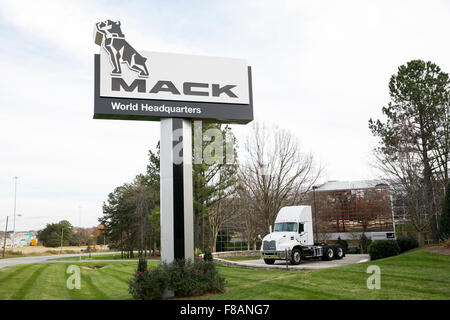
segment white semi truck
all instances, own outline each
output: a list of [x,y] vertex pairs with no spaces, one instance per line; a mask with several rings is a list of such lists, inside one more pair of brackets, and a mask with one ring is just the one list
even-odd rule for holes
[[345,255],[343,247],[339,245],[315,244],[313,239],[313,224],[311,210],[311,206],[288,206],[281,209],[276,218],[274,228],[270,228],[270,233],[265,236],[262,240],[261,255],[266,264],[273,264],[277,260],[284,260],[288,259],[291,264],[296,265],[300,264],[303,259],[309,259],[320,258],[323,260],[342,259]]

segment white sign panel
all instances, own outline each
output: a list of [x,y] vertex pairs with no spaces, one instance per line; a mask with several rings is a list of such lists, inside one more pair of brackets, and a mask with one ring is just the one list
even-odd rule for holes
[[116,119],[158,121],[164,118],[179,118],[209,120],[224,123],[247,123],[253,120],[253,108],[251,70],[246,60],[238,59],[143,51],[134,48],[125,36],[120,21],[107,20],[95,23],[94,42],[101,47],[100,53],[94,56],[94,119]]
[[249,104],[249,86],[247,61],[242,59],[223,58],[169,53],[139,51],[140,56],[147,58],[142,63],[147,68],[141,73],[134,71],[123,62],[119,74],[114,74],[114,69],[110,55],[103,48],[100,57],[100,96],[107,97],[168,100],[181,101],[206,102],[238,104]]

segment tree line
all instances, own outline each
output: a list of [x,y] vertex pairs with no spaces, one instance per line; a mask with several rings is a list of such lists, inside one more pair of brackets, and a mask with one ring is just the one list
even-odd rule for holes
[[[299,142],[292,133],[274,126],[270,127],[256,122],[250,126],[249,133],[239,153],[235,136],[229,126],[218,124],[203,124],[200,130],[203,138],[209,131],[216,130],[215,138],[202,139],[200,143],[194,141],[193,156],[207,154],[209,160],[193,161],[194,235],[195,248],[203,250],[208,247],[214,252],[221,230],[225,227],[233,227],[252,248],[256,248],[259,234],[266,234],[280,208],[287,205],[297,205],[307,203],[307,194],[321,176],[323,169],[311,153],[303,151]],[[374,166],[382,171],[382,177],[390,187],[393,197],[402,203],[409,220],[419,234],[419,242],[423,243],[424,234],[429,231],[436,242],[447,234],[441,221],[445,216],[442,204],[449,179],[450,142],[449,77],[435,63],[413,60],[399,67],[397,74],[393,75],[389,83],[390,103],[381,109],[385,118],[381,120],[369,120],[369,127],[374,136],[378,138],[379,145],[374,151]],[[139,255],[155,254],[160,248],[160,189],[159,180],[160,170],[159,143],[155,149],[149,151],[149,162],[145,173],[137,175],[133,181],[118,187],[109,195],[103,206],[103,216],[99,220],[104,227],[103,234],[111,245],[133,256],[133,250],[138,250]],[[220,143],[229,156],[231,147],[232,161],[223,161],[223,153],[211,147]]]
[[37,236],[38,240],[46,247],[74,246],[80,246],[91,245],[95,244],[96,239],[96,235],[91,232],[87,228],[75,227],[67,220],[63,220],[59,222],[47,224],[45,228],[38,231]]
[[[212,128],[222,136],[221,142],[223,148],[233,148],[226,151],[228,155],[232,153],[231,161],[224,161],[224,153],[210,146],[220,140],[202,139],[201,143],[194,143],[194,148],[201,148],[200,154],[209,156],[199,162],[197,158],[193,165],[194,230],[194,247],[201,250],[208,248],[215,252],[220,231],[226,226],[232,227],[255,249],[259,234],[265,234],[273,223],[277,212],[284,205],[299,204],[323,171],[316,164],[312,155],[302,152],[298,141],[287,131],[258,124],[253,125],[241,155],[242,159],[238,157],[237,141],[229,126],[218,124],[203,124],[201,130],[205,136]],[[131,256],[136,249],[139,255],[155,254],[160,249],[160,185],[159,142],[155,150],[150,150],[146,173],[137,175],[133,182],[117,187],[108,197],[103,206],[103,215],[98,221],[104,226],[103,233],[112,247],[119,248]],[[197,149],[193,154],[199,154]]]

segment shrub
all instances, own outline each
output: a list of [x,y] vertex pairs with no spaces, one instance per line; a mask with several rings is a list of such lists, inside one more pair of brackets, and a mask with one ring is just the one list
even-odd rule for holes
[[189,260],[179,260],[163,266],[167,271],[169,279],[169,288],[174,291],[176,296],[184,297],[201,295],[207,293],[224,292],[225,282],[224,278],[219,276],[215,264],[211,261],[194,261],[194,264]]
[[196,260],[193,262],[189,260],[178,260],[168,264],[162,263],[156,268],[149,269],[145,267],[144,271],[139,271],[141,265],[140,262],[134,276],[129,283],[129,291],[135,299],[160,299],[165,289],[170,289],[179,297],[196,296],[209,293],[223,292],[225,287],[225,279],[219,275],[215,264],[211,261],[206,261]]
[[371,258],[371,260],[374,260],[397,255],[400,253],[400,248],[397,242],[398,241],[390,240],[378,240],[373,242],[372,242],[368,249],[368,252]]
[[365,254],[368,253],[368,249],[370,245],[372,242],[372,240],[366,237],[367,236],[363,233],[360,238],[359,240],[359,244],[361,252],[361,253]]
[[344,249],[345,252],[349,251],[348,250],[348,242],[346,240],[342,240],[340,237],[340,235],[335,243],[341,245]]
[[135,299],[144,300],[161,299],[164,291],[167,286],[167,275],[165,271],[160,268],[155,268],[148,270],[148,268],[143,272],[136,270],[136,271],[133,277],[129,282],[129,292],[133,297]]
[[213,261],[213,258],[211,250],[208,248],[206,248],[204,252],[204,256],[203,257],[204,261]]
[[408,237],[400,237],[396,240],[400,248],[400,253],[402,253],[418,247],[419,245],[418,241],[414,238],[410,236]]

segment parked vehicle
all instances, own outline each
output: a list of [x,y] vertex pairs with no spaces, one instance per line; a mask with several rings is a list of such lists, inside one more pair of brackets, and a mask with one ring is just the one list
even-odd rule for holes
[[296,265],[300,264],[302,260],[315,258],[329,261],[335,259],[341,259],[345,256],[345,252],[342,246],[337,244],[333,245],[314,243],[312,215],[310,206],[288,206],[281,209],[276,218],[274,228],[270,228],[270,233],[262,239],[261,255],[266,264],[273,264],[277,260],[284,260],[288,259],[291,264]]

